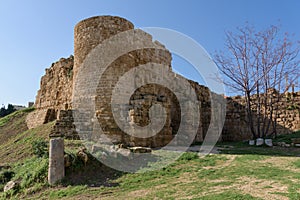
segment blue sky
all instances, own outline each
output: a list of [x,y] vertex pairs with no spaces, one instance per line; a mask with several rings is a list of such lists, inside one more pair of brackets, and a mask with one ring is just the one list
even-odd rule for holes
[[[294,0],[191,0],[187,1],[165,0],[114,0],[80,1],[72,0],[60,1],[56,0],[48,1],[37,1],[32,0],[22,1],[13,0],[9,1],[0,0],[0,105],[9,103],[26,105],[28,101],[34,101],[40,82],[41,77],[49,66],[60,58],[73,54],[73,29],[76,23],[85,18],[97,15],[115,15],[123,17],[134,23],[135,27],[162,27],[176,30],[191,37],[204,47],[211,55],[217,50],[222,50],[224,43],[224,30],[233,30],[247,21],[258,28],[264,28],[272,24],[280,24],[283,31],[294,33],[294,40],[300,40],[300,28],[299,24],[300,16],[300,1]],[[196,80],[199,79],[188,64],[181,60],[175,58],[175,69],[189,78]]]

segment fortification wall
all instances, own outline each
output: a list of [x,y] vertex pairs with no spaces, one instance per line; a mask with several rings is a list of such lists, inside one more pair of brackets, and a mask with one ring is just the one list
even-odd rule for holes
[[45,70],[45,75],[41,79],[40,84],[40,88],[37,93],[36,100],[34,106],[36,110],[28,115],[26,120],[28,128],[33,128],[57,119],[60,111],[61,110],[71,109],[72,98],[73,78],[73,71],[74,59],[72,55],[68,58],[62,58],[58,61],[54,63],[50,67]]
[[[258,101],[257,95],[253,95],[252,98],[253,105],[252,109],[253,113],[254,125],[255,127],[259,123],[261,127],[267,127],[269,122],[268,135],[273,134],[275,131],[273,127],[273,123],[276,123],[276,131],[278,135],[283,134],[289,134],[295,131],[300,130],[300,92],[292,93],[288,92],[284,94],[280,94],[275,91],[266,95],[273,95],[273,100],[268,102],[266,107],[262,105],[259,112],[258,112],[254,102]],[[225,124],[222,135],[223,140],[228,141],[239,141],[249,139],[252,137],[251,133],[248,127],[248,123],[246,110],[245,106],[246,102],[244,98],[240,96],[234,96],[236,97],[227,98],[227,112]],[[262,94],[259,96],[263,96],[267,94]]]
[[[111,104],[112,92],[119,79],[125,73],[137,66],[148,63],[156,63],[170,66],[171,60],[171,54],[166,50],[148,49],[147,49],[133,51],[120,57],[116,60],[107,68],[100,81],[97,91],[98,95],[96,98],[96,111],[98,120],[102,127],[104,133],[110,137],[114,143],[129,143],[133,146],[162,146],[168,143],[172,138],[172,132],[170,115],[168,115],[166,123],[163,129],[158,134],[151,138],[145,139],[129,136],[120,130],[113,117]],[[132,120],[143,126],[148,124],[148,111],[151,104],[158,103],[167,109],[167,113],[170,114],[171,103],[171,99],[168,91],[162,86],[150,84],[152,85],[147,85],[134,94],[133,94],[131,102]],[[158,101],[158,96],[162,96],[166,97],[166,101]],[[144,98],[150,98],[150,96],[154,97],[149,101]],[[138,75],[134,76],[138,78]]]
[[73,77],[73,73],[74,57],[70,56],[69,58],[62,58],[58,61],[52,64],[51,68],[46,69],[46,73],[41,79],[40,88],[37,94],[35,104],[35,108],[40,109],[55,109],[56,111],[69,109],[71,108],[72,96]]
[[[113,89],[120,78],[127,72],[137,66],[149,63],[153,63],[162,64],[167,67],[168,73],[175,77],[182,77],[172,72],[171,63],[172,58],[170,52],[157,42],[153,42],[151,36],[145,33],[145,41],[160,48],[151,48],[135,50],[121,56],[108,66],[102,76],[97,88],[97,94],[95,98],[95,115],[102,128],[103,133],[107,136],[115,143],[122,143],[133,146],[150,146],[152,147],[163,146],[169,142],[173,138],[177,131],[181,122],[181,112],[178,100],[174,94],[166,87],[154,84],[146,85],[137,89],[131,97],[127,115],[131,123],[135,123],[143,127],[149,123],[149,108],[155,104],[160,104],[167,110],[167,120],[162,130],[156,135],[150,138],[146,139],[130,136],[123,132],[118,126],[115,121],[112,113],[111,100]],[[46,74],[41,79],[40,89],[37,94],[35,103],[36,111],[30,114],[27,119],[28,127],[32,128],[55,119],[59,119],[56,124],[52,132],[53,135],[61,133],[71,138],[77,138],[71,114],[74,80],[82,77],[76,77],[83,61],[91,50],[106,39],[124,31],[130,30],[134,28],[133,24],[125,19],[118,17],[104,16],[86,19],[77,24],[74,30],[74,55],[66,59],[61,59],[46,70]],[[227,106],[226,119],[221,139],[228,141],[233,141],[250,139],[251,135],[247,123],[247,118],[245,110],[245,101],[240,97],[235,97],[231,98],[227,98]],[[292,131],[300,129],[299,109],[300,107],[300,92],[284,95],[277,104],[277,108],[276,119],[279,125],[279,133],[288,133]],[[211,116],[211,111],[210,92],[208,88],[190,80],[187,80],[195,90],[197,95],[198,107],[200,111],[200,121],[195,142],[201,142],[205,136],[210,124]],[[99,135],[91,135],[88,137],[98,137]]]
[[27,126],[29,129],[34,128],[40,125],[45,124],[52,121],[56,119],[56,113],[54,109],[49,109],[50,108],[46,109],[38,109],[33,112],[29,113],[26,118],[26,122]]

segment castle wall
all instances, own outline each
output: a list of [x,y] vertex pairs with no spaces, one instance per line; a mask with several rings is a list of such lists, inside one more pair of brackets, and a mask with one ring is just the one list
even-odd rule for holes
[[[111,103],[112,91],[118,81],[124,74],[137,66],[149,63],[153,63],[162,64],[168,67],[168,73],[175,77],[182,77],[172,72],[171,65],[171,53],[161,45],[156,42],[152,42],[152,37],[145,33],[147,42],[161,47],[135,50],[127,53],[119,57],[106,68],[101,78],[97,88],[97,95],[95,98],[95,114],[104,134],[110,138],[114,143],[123,143],[133,146],[146,146],[157,147],[166,145],[174,136],[177,132],[181,121],[181,112],[178,100],[174,94],[166,87],[160,85],[152,84],[146,85],[137,89],[129,100],[128,115],[130,122],[142,126],[146,126],[149,122],[149,108],[155,104],[160,104],[167,110],[167,120],[162,130],[156,135],[147,139],[143,139],[127,135],[118,126],[113,118]],[[61,59],[52,65],[41,79],[40,89],[36,97],[35,107],[36,111],[30,113],[27,119],[28,128],[32,128],[57,118],[58,120],[52,132],[53,135],[61,133],[71,138],[77,138],[71,114],[74,81],[83,77],[77,77],[78,71],[87,55],[92,49],[105,40],[123,31],[130,30],[134,28],[132,23],[120,17],[104,16],[86,19],[77,24],[74,30],[74,55],[66,59]],[[252,137],[248,128],[245,107],[245,101],[239,97],[227,98],[227,108],[225,124],[223,130],[221,139],[227,141],[237,141],[249,139]],[[277,104],[277,120],[279,126],[278,130],[280,134],[287,133],[300,129],[299,109],[300,107],[300,92],[283,96]],[[200,121],[195,142],[201,142],[205,136],[211,121],[211,111],[210,92],[208,88],[190,80],[185,79],[189,82],[196,93],[200,112]],[[97,137],[97,135],[90,135],[90,137]]]
[[[163,64],[170,67],[171,59],[171,55],[167,50],[147,49],[133,51],[120,57],[109,66],[103,74],[97,89],[96,106],[96,111],[98,120],[105,134],[109,136],[114,143],[122,143],[131,144],[131,146],[162,146],[168,143],[172,138],[171,120],[169,114],[166,123],[164,127],[156,136],[146,139],[129,136],[120,130],[113,117],[111,104],[112,92],[118,81],[123,74],[137,66],[149,63],[154,63]],[[159,103],[167,109],[168,114],[170,113],[171,103],[171,97],[166,89],[158,85],[151,84],[142,88],[133,95],[131,102],[132,115],[133,121],[142,126],[147,125],[149,120],[148,115],[148,111],[151,105],[155,103]],[[158,102],[158,96],[165,96],[167,100]],[[150,96],[154,97],[150,101],[144,98],[150,98]],[[142,92],[144,96],[141,95]]]
[[37,94],[35,104],[35,108],[40,109],[50,109],[48,108],[55,109],[56,111],[63,110],[71,108],[73,83],[73,71],[74,59],[72,55],[68,58],[62,58],[58,61],[52,64],[51,68],[46,69],[46,73],[41,79],[40,88]]
[[[265,118],[265,123],[264,127],[266,127],[269,122],[270,126],[268,130],[268,134],[273,134],[275,131],[272,125],[276,120],[277,125],[276,127],[276,131],[278,135],[283,134],[289,134],[295,131],[300,130],[300,92],[292,93],[288,92],[280,95],[279,100],[277,100],[279,94],[276,92],[267,95],[273,95],[273,100],[269,103],[267,107],[262,106],[259,113],[260,123],[262,129],[264,121]],[[240,96],[235,96],[237,97],[227,98],[227,112],[225,124],[223,130],[222,136],[223,140],[228,141],[238,141],[250,139],[252,136],[247,124],[247,116],[245,106],[246,102],[244,98]],[[254,103],[252,109],[253,113],[254,125],[256,127],[258,123],[257,109]],[[257,103],[257,95],[252,95],[252,101]],[[271,106],[274,109],[271,112]],[[266,94],[261,94],[262,96]]]
[[73,78],[73,69],[74,59],[72,55],[68,58],[62,58],[58,61],[52,64],[50,68],[46,69],[46,73],[41,79],[40,84],[40,88],[37,93],[36,100],[34,106],[36,109],[35,111],[28,114],[26,121],[28,128],[34,128],[42,124],[44,124],[57,119],[60,111],[61,110],[71,109],[72,98]]
[[29,129],[34,128],[43,124],[45,124],[56,119],[56,113],[54,109],[38,109],[33,112],[29,113],[26,118],[26,122],[27,126]]

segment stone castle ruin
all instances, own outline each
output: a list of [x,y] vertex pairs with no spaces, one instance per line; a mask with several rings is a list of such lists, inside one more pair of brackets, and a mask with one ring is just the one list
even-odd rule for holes
[[[149,124],[149,110],[152,105],[158,104],[165,108],[167,115],[165,123],[162,129],[154,136],[147,138],[140,138],[129,135],[123,132],[118,126],[114,119],[111,103],[112,91],[121,77],[127,72],[137,66],[149,63],[154,63],[161,64],[168,67],[167,71],[176,79],[183,77],[173,72],[171,66],[171,54],[163,45],[156,41],[153,42],[151,35],[144,33],[147,41],[160,48],[149,48],[134,50],[117,58],[107,68],[103,74],[97,87],[97,94],[95,98],[95,114],[104,134],[108,137],[116,144],[124,144],[131,146],[161,147],[169,143],[174,137],[178,131],[181,120],[181,109],[177,98],[169,88],[156,84],[147,84],[137,89],[131,97],[128,109],[128,118],[131,122],[143,127]],[[52,121],[57,120],[51,134],[63,136],[68,139],[79,139],[74,122],[73,111],[74,104],[73,100],[75,81],[81,79],[79,71],[88,54],[98,45],[107,39],[125,31],[131,30],[135,30],[133,24],[127,20],[119,17],[107,16],[98,16],[83,20],[75,26],[74,35],[74,55],[67,58],[62,58],[58,61],[52,64],[50,68],[46,69],[45,75],[41,78],[40,87],[36,97],[35,106],[36,110],[28,115],[26,121],[29,128],[33,128],[45,123]],[[246,118],[245,104],[243,98],[239,97],[225,98],[227,104],[225,124],[223,128],[220,140],[233,141],[250,139],[251,135],[247,125]],[[300,92],[289,94],[279,102],[280,111],[278,112],[277,121],[280,126],[279,133],[288,133],[296,130],[300,130]],[[200,85],[196,82],[185,79],[196,92],[198,108],[200,112],[199,124],[194,142],[202,142],[205,136],[211,121],[211,108],[210,95],[216,95],[209,91],[207,87]],[[297,109],[287,109],[294,105],[298,106]]]

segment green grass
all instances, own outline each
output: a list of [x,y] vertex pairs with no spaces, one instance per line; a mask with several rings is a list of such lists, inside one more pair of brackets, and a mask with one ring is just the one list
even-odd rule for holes
[[[300,155],[300,150],[298,149],[293,149],[277,147],[259,146],[250,146],[249,147],[248,142],[222,142],[217,144],[217,146],[222,148],[221,153],[226,154],[232,154],[245,155],[249,154],[254,155],[260,155],[279,156],[295,156],[299,157]],[[300,131],[291,134],[285,135],[281,135],[272,141],[275,142],[282,142],[291,143],[292,139],[295,138],[300,138]]]
[[[293,200],[299,199],[300,177],[300,170],[296,171],[288,168],[275,166],[271,163],[264,163],[263,161],[272,157],[261,155],[242,155],[236,156],[232,159],[226,155],[209,155],[205,157],[199,158],[196,153],[185,153],[181,158],[167,167],[160,170],[141,173],[128,173],[121,176],[118,179],[110,181],[117,183],[115,187],[106,187],[92,188],[82,185],[63,187],[53,191],[51,189],[40,193],[34,198],[50,197],[50,199],[72,199],[88,197],[98,197],[105,199],[176,199],[180,198],[185,199],[189,198],[194,199],[243,199],[247,200],[258,199],[264,199],[262,193],[260,197],[256,197],[252,194],[237,188],[249,184],[254,188],[252,193],[261,193],[255,189],[256,185],[261,184],[260,188],[264,190],[270,190],[270,195],[277,195],[278,198],[286,196]],[[281,192],[276,190],[276,184],[280,186],[284,186],[288,189]],[[295,158],[295,163],[299,163],[299,158]],[[270,180],[273,185],[268,185]],[[282,158],[278,157],[278,161]],[[254,181],[247,183],[250,180]]]
[[255,198],[252,196],[248,194],[241,194],[237,191],[229,191],[218,194],[214,194],[206,196],[200,199],[205,200],[257,200],[262,198]]
[[32,111],[35,109],[32,107],[30,108],[28,108],[14,112],[4,117],[0,118],[0,128],[9,122],[11,119],[16,118],[23,114],[23,113],[27,113]]
[[32,157],[33,155],[32,143],[35,141],[42,140],[48,140],[51,128],[52,128],[55,122],[52,122],[38,127],[37,128],[28,130],[21,133],[12,138],[11,138],[4,144],[0,146],[0,157],[2,158],[1,162],[4,163],[8,164],[23,160]]
[[51,191],[49,194],[49,199],[58,199],[60,198],[74,196],[79,194],[83,192],[83,191],[88,189],[89,188],[85,185],[81,185],[79,186],[69,186],[65,188],[60,189],[55,191]]
[[[46,124],[31,130],[27,130],[25,122],[26,115],[35,109],[29,108],[23,110],[17,111],[5,117],[0,119],[1,126],[0,137],[2,140],[0,144],[0,166],[8,166],[9,169],[0,169],[0,179],[4,181],[0,181],[0,189],[3,190],[4,185],[10,180],[17,181],[20,185],[18,189],[5,193],[0,193],[0,199],[11,197],[14,199],[20,199],[18,195],[30,194],[40,190],[47,185],[48,158],[37,158],[34,154],[34,150],[32,145],[35,141],[48,140],[48,136],[52,127],[54,122]],[[6,176],[1,176],[10,172],[14,175],[3,180],[3,177],[8,177]]]
[[274,138],[274,142],[283,142],[290,143],[293,141],[290,139],[296,138],[300,138],[300,131],[296,132],[295,132],[291,134],[283,135],[279,135],[275,140]]
[[[298,189],[300,188],[300,175],[299,158],[294,158],[293,165],[298,171],[282,167],[275,166],[271,163],[264,163],[263,161],[272,157],[261,155],[244,155],[234,156],[233,159],[227,155],[209,155],[204,157],[200,157],[195,153],[185,153],[178,160],[167,167],[160,170],[141,173],[127,173],[110,182],[117,183],[115,187],[108,187],[102,186],[97,188],[89,187],[85,185],[71,185],[64,187],[59,185],[54,187],[48,187],[42,174],[44,173],[47,165],[47,161],[36,158],[26,161],[23,165],[17,164],[13,169],[18,171],[15,177],[17,179],[23,177],[26,181],[21,183],[21,188],[27,188],[18,196],[13,196],[14,198],[19,197],[25,198],[27,194],[33,199],[72,199],[88,197],[92,198],[101,197],[104,199],[151,199],[155,198],[164,199],[176,199],[179,197],[183,199],[189,198],[196,199],[243,199],[247,200],[258,199],[265,199],[262,197],[256,197],[251,194],[237,188],[243,186],[247,181],[247,179],[256,180],[250,185],[253,187],[258,184],[268,181],[271,181],[277,184],[286,186],[287,190],[283,192],[275,191],[269,193],[281,197],[286,196],[292,199],[298,199],[300,194]],[[262,189],[271,191],[275,185],[262,185]],[[243,180],[244,176],[248,178]],[[39,192],[34,195],[33,192]],[[278,160],[282,159],[278,156]]]
[[[218,143],[218,146],[223,148],[222,154],[201,157],[196,153],[185,153],[174,162],[162,168],[158,165],[168,162],[154,163],[149,163],[149,166],[158,168],[154,171],[140,170],[141,173],[121,173],[107,168],[95,160],[88,161],[88,166],[81,164],[76,164],[72,174],[68,168],[67,174],[74,177],[77,173],[86,176],[85,172],[96,178],[80,182],[73,182],[66,180],[56,186],[48,186],[47,181],[48,157],[37,158],[33,153],[32,142],[46,140],[55,121],[30,130],[23,131],[8,139],[4,144],[0,145],[0,155],[2,162],[10,165],[11,169],[0,170],[0,184],[0,190],[9,179],[20,181],[20,189],[5,194],[0,192],[0,199],[8,198],[15,199],[91,199],[99,198],[104,199],[192,199],[215,200],[231,199],[242,200],[265,199],[266,195],[270,196],[275,195],[277,199],[287,198],[294,200],[300,200],[300,158],[295,156],[299,154],[299,149],[295,152],[286,149],[250,146],[243,142],[233,143]],[[65,140],[66,152],[75,155],[78,148],[82,145],[80,141],[71,141]],[[3,128],[14,125],[11,120],[17,121],[18,113],[14,113],[7,119],[2,119]],[[103,176],[100,185],[91,188],[93,181],[97,181],[97,174],[108,174],[109,170],[111,175]],[[286,140],[300,136],[300,132],[292,135],[278,137],[279,140]],[[177,157],[175,153],[158,151],[154,153]],[[22,112],[22,121],[27,113]],[[13,176],[9,178],[9,172],[13,172]],[[250,191],[245,189],[245,185],[250,187]]]
[[221,153],[226,154],[234,154],[245,155],[249,154],[260,155],[279,156],[299,156],[300,154],[300,152],[298,151],[292,151],[288,149],[284,148],[279,148],[273,147],[275,148],[265,147],[259,147],[254,146],[254,147],[235,148],[229,149],[223,149],[222,148]]
[[17,182],[19,182],[19,188],[15,189],[16,190],[9,191],[0,195],[0,198],[8,198],[10,197],[18,199],[25,195],[29,195],[33,194],[48,185],[47,181],[48,159],[46,158],[42,158],[32,157],[34,158],[27,159],[23,162],[19,162],[13,165],[11,169],[10,169],[14,174],[14,176],[10,179]]
[[293,164],[295,167],[300,169],[300,159],[299,159],[295,161],[294,160]]

